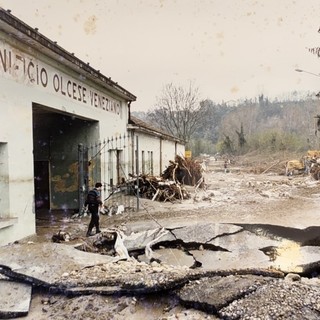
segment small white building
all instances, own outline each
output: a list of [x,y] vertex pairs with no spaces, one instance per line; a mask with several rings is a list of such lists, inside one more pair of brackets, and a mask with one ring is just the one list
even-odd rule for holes
[[[139,173],[149,175],[160,176],[169,164],[170,160],[174,160],[176,155],[184,156],[185,150],[185,146],[183,141],[157,129],[156,129],[145,122],[129,114],[129,122],[128,129],[129,133],[132,137],[136,136],[138,140],[139,158]],[[137,171],[133,166],[131,170],[132,172]],[[134,162],[131,163],[134,165]]]
[[130,104],[137,99],[134,95],[86,63],[82,61],[14,16],[10,12],[0,8],[0,102],[1,106],[0,129],[0,246],[36,233],[36,213],[49,211],[52,215],[57,210],[79,210],[82,206],[86,191],[98,180],[105,184],[104,194],[108,194],[110,188],[133,171],[136,173],[136,158],[141,154],[139,167],[142,172],[147,170],[155,174],[159,174],[168,161],[174,158],[175,154],[184,152],[184,146],[182,142],[174,138],[129,122]]

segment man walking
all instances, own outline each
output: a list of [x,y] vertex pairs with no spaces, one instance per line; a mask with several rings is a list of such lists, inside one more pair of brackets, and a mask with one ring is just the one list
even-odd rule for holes
[[102,184],[99,182],[97,182],[94,188],[88,192],[87,198],[85,202],[85,206],[88,206],[88,209],[91,214],[91,218],[86,236],[88,237],[93,235],[92,230],[95,226],[96,232],[96,233],[100,233],[101,232],[99,226],[99,207],[103,204],[100,197],[100,192],[102,189]]

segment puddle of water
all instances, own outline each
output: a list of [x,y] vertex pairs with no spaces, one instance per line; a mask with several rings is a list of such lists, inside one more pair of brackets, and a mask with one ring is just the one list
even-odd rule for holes
[[240,225],[245,229],[258,235],[273,239],[280,240],[280,245],[275,247],[260,248],[268,256],[274,268],[278,268],[285,272],[306,273],[312,273],[316,270],[319,270],[320,252],[320,227],[313,226],[303,229],[291,228],[274,225]]
[[274,225],[262,224],[236,224],[247,230],[258,235],[266,237],[272,239],[284,239],[292,241],[298,243],[302,246],[306,245],[310,245],[311,242],[313,246],[320,246],[320,226],[313,226],[302,229],[286,227]]
[[37,241],[51,241],[52,236],[60,231],[70,232],[69,233],[74,236],[85,236],[85,231],[87,227],[87,221],[83,219],[75,220],[71,219],[74,214],[74,210],[49,210],[38,210],[36,214],[36,231]]
[[299,273],[303,272],[303,268],[299,265],[303,263],[303,256],[301,252],[301,247],[298,243],[288,240],[283,240],[281,246],[277,248],[276,249],[274,255],[274,259],[273,261],[276,267],[280,268],[281,270]]

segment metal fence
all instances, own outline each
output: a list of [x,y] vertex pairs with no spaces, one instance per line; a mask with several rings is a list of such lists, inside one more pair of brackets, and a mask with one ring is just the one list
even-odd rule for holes
[[136,211],[139,206],[135,192],[131,184],[126,183],[129,180],[128,173],[133,171],[133,160],[134,155],[130,154],[132,143],[131,137],[127,134],[115,137],[108,138],[88,146],[79,144],[78,149],[79,175],[79,202],[80,208],[83,208],[84,203],[87,192],[92,188],[97,181],[102,181],[103,187],[102,196],[108,209],[105,213],[113,214],[119,211]]

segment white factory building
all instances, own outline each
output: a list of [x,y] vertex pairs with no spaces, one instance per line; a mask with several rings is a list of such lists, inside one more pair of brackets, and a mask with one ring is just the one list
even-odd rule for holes
[[97,180],[104,183],[106,195],[122,178],[126,179],[130,173],[160,175],[170,160],[174,160],[176,154],[184,154],[184,145],[182,141],[155,129],[138,119],[130,115],[130,109],[134,109],[135,96],[115,82],[55,43],[4,9],[0,9],[0,102],[1,106],[0,129],[0,246],[36,233],[36,217],[39,210],[46,210],[54,214],[54,210],[80,210],[86,192]]

